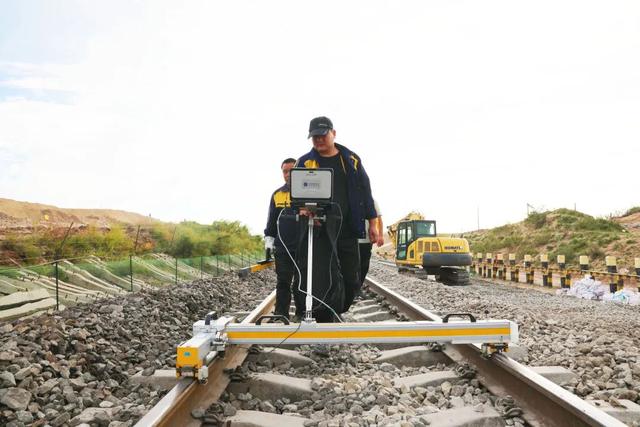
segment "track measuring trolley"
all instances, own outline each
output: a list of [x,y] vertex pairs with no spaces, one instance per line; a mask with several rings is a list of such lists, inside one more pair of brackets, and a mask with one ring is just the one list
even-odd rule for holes
[[[471,314],[453,314],[444,316],[440,322],[430,321],[347,323],[317,323],[313,316],[313,300],[319,298],[313,294],[312,271],[314,229],[317,223],[326,219],[327,207],[332,204],[333,169],[317,169],[295,168],[291,170],[291,199],[293,207],[301,219],[300,210],[307,216],[308,230],[307,284],[304,319],[299,323],[291,323],[280,315],[281,323],[262,323],[266,319],[273,319],[279,316],[264,316],[252,324],[240,324],[234,317],[226,316],[218,317],[213,313],[208,314],[204,320],[197,321],[193,326],[193,337],[177,347],[176,371],[178,377],[192,377],[201,382],[206,382],[208,377],[208,366],[215,357],[223,357],[226,346],[242,344],[263,344],[278,345],[283,343],[292,344],[421,343],[427,343],[480,344],[487,356],[507,349],[509,344],[518,342],[518,327],[514,322],[507,320],[476,320]],[[449,320],[453,318],[465,320]]]

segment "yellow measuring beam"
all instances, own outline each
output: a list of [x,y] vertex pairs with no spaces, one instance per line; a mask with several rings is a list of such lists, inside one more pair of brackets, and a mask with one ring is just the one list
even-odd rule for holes
[[324,331],[281,331],[241,331],[227,332],[227,337],[230,343],[240,339],[281,339],[285,338],[294,339],[324,339],[339,338],[343,339],[356,338],[395,337],[434,337],[457,336],[480,336],[499,335],[510,336],[510,328],[506,327],[504,328],[433,329],[395,330],[366,330]]

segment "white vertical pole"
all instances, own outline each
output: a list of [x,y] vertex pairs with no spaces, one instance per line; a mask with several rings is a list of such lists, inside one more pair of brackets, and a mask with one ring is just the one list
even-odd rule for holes
[[312,308],[313,300],[312,296],[313,288],[312,290],[313,256],[313,238],[314,218],[310,215],[308,219],[308,248],[307,271],[307,284],[305,306],[306,310],[305,315],[305,322],[310,322],[313,320],[312,313]]

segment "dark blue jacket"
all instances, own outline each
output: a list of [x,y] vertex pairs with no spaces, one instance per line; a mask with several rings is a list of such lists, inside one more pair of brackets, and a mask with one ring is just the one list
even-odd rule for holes
[[[293,216],[293,211],[291,210],[290,191],[289,186],[285,184],[273,193],[270,200],[267,224],[264,232],[265,236],[270,236],[275,238],[275,247],[283,249],[283,240],[290,252],[295,252],[297,246],[298,228],[298,224]],[[278,236],[278,232],[277,223],[280,213],[284,208],[284,211],[280,217],[279,226],[280,224],[280,235],[282,242]]]
[[[364,220],[376,218],[377,214],[374,205],[369,178],[358,155],[353,152],[346,147],[336,143],[335,146],[339,151],[346,170],[347,180],[347,187],[350,211],[350,228],[358,237],[364,237],[365,231]],[[321,155],[314,149],[298,159],[295,167],[318,168]]]

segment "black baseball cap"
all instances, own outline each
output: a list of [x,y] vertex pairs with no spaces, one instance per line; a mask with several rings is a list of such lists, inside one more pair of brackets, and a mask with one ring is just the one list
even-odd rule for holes
[[314,118],[310,121],[308,138],[319,135],[325,135],[334,128],[332,122],[329,118],[322,116]]

